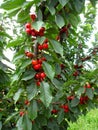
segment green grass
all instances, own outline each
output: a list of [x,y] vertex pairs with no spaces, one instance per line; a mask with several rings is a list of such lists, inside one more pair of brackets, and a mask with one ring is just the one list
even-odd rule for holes
[[67,130],[98,130],[98,109],[94,109],[92,110],[85,115],[86,116],[83,115],[79,117],[79,118],[75,123],[69,122],[69,126]]

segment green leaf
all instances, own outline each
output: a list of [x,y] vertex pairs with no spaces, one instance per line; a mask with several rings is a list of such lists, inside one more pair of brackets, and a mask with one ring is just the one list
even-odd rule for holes
[[27,87],[27,92],[28,100],[30,101],[31,100],[36,96],[37,92],[37,88],[35,84],[33,83]]
[[14,9],[22,5],[24,5],[22,4],[26,1],[24,0],[20,0],[16,1],[18,0],[14,0],[10,1],[8,0],[2,3],[4,4],[1,5],[1,9],[2,8],[6,10],[9,10]]
[[94,96],[94,92],[93,92],[92,88],[86,88],[86,94],[89,98],[90,99],[92,100]]
[[12,41],[7,44],[7,48],[13,47],[21,45],[22,42],[23,44],[24,40],[25,39],[17,39],[13,41]]
[[42,82],[41,85],[40,93],[41,91],[40,96],[40,98],[43,103],[46,107],[50,107],[49,106],[52,100],[52,97],[49,85],[48,83]]
[[61,73],[61,69],[60,64],[56,63],[55,67],[55,71],[56,75],[60,74]]
[[2,130],[2,122],[0,120],[0,130]]
[[18,129],[19,130],[23,130],[23,115],[22,118],[21,116],[17,122],[16,126]]
[[59,0],[60,4],[64,7],[68,2],[70,0]]
[[68,19],[70,24],[72,24],[72,26],[77,27],[78,23],[79,25],[80,20],[80,16],[78,14],[78,16],[73,14],[69,14],[67,18]]
[[63,121],[64,117],[64,111],[60,111],[57,118],[58,124],[59,124]]
[[14,113],[9,116],[8,117],[5,121],[4,124],[8,123],[8,122],[16,116],[19,112],[16,112]]
[[33,120],[37,117],[37,113],[38,109],[37,103],[34,99],[31,103],[30,101],[30,106],[28,108],[28,116],[29,116],[31,120]]
[[55,21],[58,27],[61,28],[65,25],[65,22],[62,16],[60,15],[56,15],[55,17]]
[[85,2],[85,0],[79,1],[81,0],[74,0],[73,3],[77,12],[80,13],[82,10],[84,6]]
[[21,8],[22,7],[18,7],[14,9],[13,9],[9,11],[8,11],[7,15],[11,17],[16,15],[17,13]]
[[26,113],[23,117],[23,130],[32,130],[32,123],[30,119],[29,119],[27,114]]
[[55,52],[59,54],[63,57],[63,47],[58,41],[52,40],[51,39],[51,44]]
[[93,6],[94,8],[96,4],[96,0],[90,0],[90,1]]
[[27,70],[23,75],[23,76],[22,80],[26,81],[32,79],[35,75],[37,73],[32,70],[34,69],[30,70]]
[[24,23],[25,25],[25,22],[29,19],[29,15],[26,14],[29,14],[29,10],[25,10],[24,8],[24,10],[20,10],[17,16],[17,22],[20,23]]
[[13,98],[15,102],[16,103],[20,97],[21,93],[22,95],[23,89],[20,88],[15,94]]
[[11,39],[13,38],[8,34],[5,32],[1,32],[0,30],[0,36],[5,36]]
[[39,21],[42,21],[43,18],[41,9],[39,9],[38,12],[37,16]]
[[57,89],[61,89],[62,88],[64,83],[62,82],[64,81],[60,81],[55,78],[54,78],[52,82],[55,86]]
[[43,21],[38,21],[36,22],[37,21],[33,22],[33,28],[37,30],[41,29],[40,28],[45,26]]
[[54,15],[56,11],[55,10],[54,6],[52,6],[51,4],[47,6],[52,16],[53,15]]
[[55,72],[53,68],[49,63],[45,62],[43,62],[43,68],[45,72],[49,79],[50,78],[52,80],[54,78]]
[[27,59],[23,61],[22,60],[22,65],[20,69],[24,69],[25,68],[29,65],[31,64],[32,60],[28,59]]
[[79,99],[78,98],[74,98],[71,102],[71,107],[76,107],[79,103]]

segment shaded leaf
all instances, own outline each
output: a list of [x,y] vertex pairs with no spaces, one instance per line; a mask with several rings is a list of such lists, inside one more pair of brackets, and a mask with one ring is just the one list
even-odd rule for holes
[[31,79],[36,75],[34,74],[37,72],[33,71],[33,68],[32,70],[27,70],[23,75],[23,76],[22,80],[26,81]]
[[63,57],[63,47],[59,42],[55,40],[51,40],[51,44],[55,52],[59,54]]
[[8,122],[16,116],[19,112],[14,112],[16,113],[13,113],[9,116],[8,117],[5,121],[4,124],[8,123]]
[[27,87],[27,92],[28,100],[31,100],[36,96],[37,92],[37,88],[35,84],[33,83]]
[[15,94],[13,98],[15,102],[16,103],[20,97],[20,96],[23,91],[24,90],[20,88]]
[[68,2],[70,0],[59,0],[60,4],[63,6],[65,6]]
[[63,17],[60,15],[56,15],[55,17],[55,21],[58,27],[61,28],[65,25],[65,23]]
[[80,102],[78,98],[74,98],[71,102],[71,107],[76,107],[79,103]]
[[46,107],[50,107],[49,106],[52,100],[52,97],[50,89],[49,84],[45,82],[43,82],[41,83],[41,87],[40,91],[41,89],[40,98],[41,100]]
[[94,93],[92,89],[93,88],[87,88],[86,91],[86,95],[90,98],[88,99],[93,99],[94,95]]
[[45,62],[43,62],[43,68],[45,72],[49,79],[50,78],[52,80],[54,78],[55,72],[53,68],[49,63]]
[[32,130],[32,123],[30,119],[29,119],[27,114],[26,113],[23,117],[23,130]]
[[28,108],[28,114],[31,120],[33,120],[37,117],[37,113],[38,109],[37,103],[34,99],[31,103],[30,101],[30,106]]

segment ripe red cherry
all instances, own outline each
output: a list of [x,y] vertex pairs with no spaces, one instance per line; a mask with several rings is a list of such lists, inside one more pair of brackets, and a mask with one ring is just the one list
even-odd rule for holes
[[27,28],[31,29],[31,24],[30,23],[26,23],[25,26],[25,28]]
[[38,59],[38,63],[41,64],[42,64],[42,59]]
[[31,35],[32,32],[30,28],[26,28],[26,33],[30,35]]
[[31,14],[30,16],[33,21],[36,19],[36,15],[35,14]]
[[42,50],[43,49],[43,45],[38,45],[38,50]]
[[40,73],[37,73],[35,76],[36,79],[40,79]]
[[38,86],[40,86],[40,81],[37,81],[36,84]]
[[19,115],[22,116],[25,114],[24,111],[20,111]]
[[37,64],[32,67],[36,70],[40,70],[41,68],[41,64]]
[[34,54],[33,56],[33,53],[29,52],[25,52],[25,55],[29,58],[33,58]]
[[48,49],[48,44],[46,43],[43,44],[43,49]]
[[32,65],[37,65],[38,64],[38,60],[32,60]]
[[54,109],[51,111],[51,114],[57,114],[58,112],[58,110]]
[[30,103],[30,101],[29,100],[25,100],[24,104],[25,102],[25,105],[29,105]]
[[40,76],[43,80],[46,76],[46,75],[43,71],[40,75]]
[[88,88],[91,88],[91,85],[89,83],[85,86]]
[[44,32],[45,30],[44,26],[43,28],[42,26],[39,31],[40,32]]

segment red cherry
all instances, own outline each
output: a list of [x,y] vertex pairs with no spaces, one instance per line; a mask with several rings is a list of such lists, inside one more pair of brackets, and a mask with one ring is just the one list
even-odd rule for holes
[[74,99],[74,96],[68,96],[67,99],[68,100],[70,101]]
[[45,31],[45,27],[40,27],[42,28],[38,31],[40,32],[44,32]]
[[91,85],[88,83],[86,86],[86,88],[91,88]]
[[31,35],[32,32],[30,28],[26,28],[26,33],[30,35]]
[[73,77],[74,75],[75,77],[79,75],[78,71],[76,71],[73,73]]
[[33,56],[33,53],[29,52],[25,52],[25,55],[29,58],[33,58],[34,54]]
[[42,50],[43,49],[43,45],[38,45],[38,50]]
[[41,68],[41,64],[37,64],[32,67],[36,70],[40,70]]
[[40,75],[40,76],[43,80],[46,76],[46,75],[43,71]]
[[29,105],[30,103],[30,101],[29,100],[25,100],[24,104],[25,102],[25,105]]
[[51,111],[51,114],[57,114],[58,112],[58,110],[54,109]]
[[31,14],[30,16],[33,21],[36,19],[36,15],[35,14]]
[[40,36],[44,36],[44,32],[43,31],[39,31],[38,35]]
[[20,111],[19,114],[21,116],[23,116],[25,114],[24,111]]
[[31,29],[31,24],[30,23],[26,23],[25,26],[25,28],[27,28]]
[[44,57],[41,58],[42,61],[46,61],[46,58]]
[[39,79],[40,78],[40,74],[38,72],[35,76],[36,79]]
[[48,49],[48,44],[46,43],[43,44],[43,49]]
[[42,59],[38,59],[38,63],[41,64],[42,64]]
[[37,65],[38,64],[38,60],[32,60],[32,65]]
[[36,84],[38,86],[40,86],[40,81],[37,81]]

